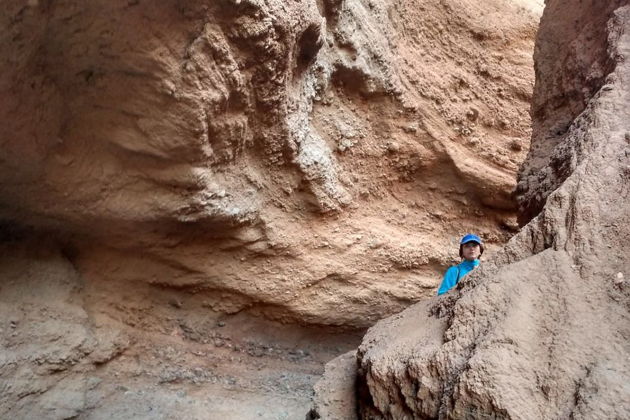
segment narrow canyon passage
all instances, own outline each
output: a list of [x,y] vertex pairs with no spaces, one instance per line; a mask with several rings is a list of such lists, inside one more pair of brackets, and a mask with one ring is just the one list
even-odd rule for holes
[[543,3],[535,0],[403,0],[197,1],[73,1],[53,2],[5,1],[0,17],[0,95],[0,317],[4,320],[0,328],[0,417],[25,418],[132,419],[305,419],[326,363],[361,346],[365,331],[378,321],[434,296],[444,269],[457,262],[458,239],[468,231],[481,235],[486,245],[485,258],[492,259],[518,230],[517,174],[530,151],[534,44]]

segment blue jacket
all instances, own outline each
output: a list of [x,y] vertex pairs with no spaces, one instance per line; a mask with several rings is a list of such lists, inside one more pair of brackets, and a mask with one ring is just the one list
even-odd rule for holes
[[455,266],[450,267],[446,272],[437,293],[439,296],[445,293],[455,286],[459,281],[463,277],[480,264],[479,260],[477,259],[473,261],[464,260],[459,264]]

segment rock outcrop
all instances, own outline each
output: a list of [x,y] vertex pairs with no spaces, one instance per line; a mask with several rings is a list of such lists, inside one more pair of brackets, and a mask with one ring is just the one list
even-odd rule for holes
[[630,255],[626,249],[630,234],[630,62],[630,5],[626,0],[601,3],[566,0],[547,2],[538,35],[536,51],[537,82],[533,104],[534,130],[532,147],[521,177],[521,202],[524,220],[531,220],[482,269],[466,277],[453,293],[421,303],[370,328],[358,350],[358,375],[361,419],[444,418],[556,419],[621,419],[630,417],[630,282]]

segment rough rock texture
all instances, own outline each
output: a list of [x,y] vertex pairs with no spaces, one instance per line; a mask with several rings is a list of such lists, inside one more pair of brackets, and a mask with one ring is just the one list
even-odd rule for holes
[[44,247],[29,256],[23,245],[20,250],[12,250],[5,245],[1,251],[0,275],[2,279],[2,292],[0,296],[1,340],[0,368],[2,396],[0,400],[0,413],[1,417],[26,418],[71,418],[86,404],[86,392],[93,384],[89,376],[67,375],[68,368],[81,369],[81,362],[88,356],[94,363],[103,362],[114,357],[120,346],[113,341],[102,345],[100,351],[96,353],[97,341],[89,326],[88,317],[80,291],[80,278],[70,263],[52,248]]
[[[519,216],[522,224],[526,223],[542,209],[548,195],[558,187],[574,170],[581,157],[582,151],[576,150],[576,129],[571,125],[586,108],[592,97],[606,84],[612,82],[610,78],[617,61],[615,54],[609,51],[609,34],[608,21],[613,11],[627,2],[621,0],[613,0],[599,3],[591,2],[587,14],[583,8],[565,8],[563,2],[555,1],[549,3],[540,23],[545,29],[543,42],[536,43],[535,56],[536,81],[534,100],[532,104],[533,132],[530,152],[519,174],[518,199],[520,206]],[[562,59],[558,59],[558,51],[563,51]]]
[[459,0],[435,1],[295,1],[226,0],[189,3],[170,0],[155,4],[143,1],[7,2],[2,13],[0,102],[0,216],[5,222],[49,230],[75,245],[74,262],[81,271],[103,278],[197,290],[214,310],[233,312],[244,310],[280,321],[363,327],[433,293],[442,270],[456,259],[456,238],[467,231],[478,231],[493,250],[507,239],[516,227],[513,198],[516,171],[527,151],[530,125],[527,113],[533,87],[531,57],[537,17],[516,3],[504,0],[478,2]]
[[334,359],[326,364],[325,371],[314,387],[315,397],[313,401],[313,406],[306,420],[325,419],[341,419],[350,420],[356,418],[357,407],[356,392],[356,376],[357,370],[356,351],[353,350]]
[[517,229],[514,191],[517,169],[526,155],[531,128],[527,113],[533,88],[532,51],[538,17],[527,1],[481,0],[348,0],[195,0],[3,1],[0,11],[0,311],[4,320],[0,326],[0,417],[67,418],[208,418],[209,411],[218,418],[304,418],[313,385],[327,361],[357,346],[361,329],[434,293],[442,270],[456,259],[456,238],[469,230],[483,235],[491,254]]
[[[537,41],[537,85],[534,103],[534,145],[525,167],[525,180],[538,165],[548,165],[542,176],[524,183],[522,192],[526,218],[532,220],[477,272],[468,276],[454,292],[416,305],[370,328],[358,350],[361,418],[379,418],[622,419],[630,417],[630,256],[627,247],[630,236],[630,49],[630,7],[627,1],[593,2],[566,0],[547,2]],[[554,127],[565,126],[562,134],[553,134]],[[553,162],[562,163],[562,170],[558,172]]]
[[321,373],[322,365],[340,353],[357,346],[360,336],[350,333],[338,334],[318,328],[286,326],[242,315],[230,316],[208,311],[203,302],[182,301],[167,290],[159,290],[142,283],[128,284],[95,282],[81,275],[54,243],[41,238],[36,241],[21,240],[5,243],[0,250],[0,276],[2,283],[0,298],[0,417],[57,419],[76,418],[103,419],[242,418],[277,419],[303,418],[307,413],[314,383]]

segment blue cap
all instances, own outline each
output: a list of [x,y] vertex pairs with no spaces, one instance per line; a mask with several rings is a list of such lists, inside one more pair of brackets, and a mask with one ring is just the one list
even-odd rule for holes
[[476,235],[472,234],[467,234],[461,239],[460,244],[461,245],[471,242],[477,242],[478,244],[482,244],[482,242],[480,238]]

